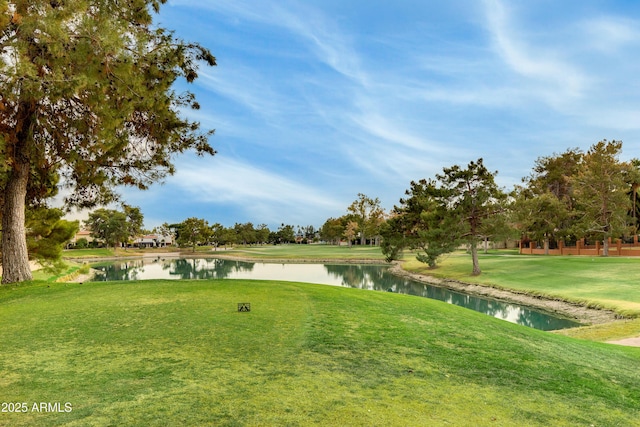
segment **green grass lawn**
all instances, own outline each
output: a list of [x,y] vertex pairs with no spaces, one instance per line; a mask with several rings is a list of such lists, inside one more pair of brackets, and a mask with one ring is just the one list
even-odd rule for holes
[[163,248],[149,248],[145,249],[133,248],[127,248],[126,250],[122,248],[118,248],[115,250],[112,248],[98,248],[76,249],[71,249],[63,251],[63,258],[71,258],[75,259],[90,258],[103,258],[122,257],[141,256],[147,254],[152,254],[156,253],[160,254],[173,251],[177,251],[179,249],[168,247]]
[[[28,413],[0,413],[0,426],[42,426],[291,425],[406,426],[410,425],[539,426],[640,425],[640,349],[591,342],[538,331],[436,301],[404,295],[318,285],[238,280],[214,281],[163,281],[60,284],[37,282],[16,287],[0,286],[0,394],[3,402],[26,402]],[[33,413],[33,403],[71,403],[71,413]],[[251,302],[251,313],[237,313],[239,302]]]
[[381,251],[380,247],[370,246],[361,246],[357,245],[352,247],[344,246],[316,244],[307,245],[299,244],[290,244],[288,245],[270,245],[248,246],[237,246],[231,250],[219,251],[214,252],[221,257],[228,256],[242,256],[260,259],[320,260],[378,260],[384,263],[384,256]]
[[116,256],[116,252],[111,248],[90,248],[86,249],[71,249],[63,251],[63,258],[93,258],[108,257],[112,257]]

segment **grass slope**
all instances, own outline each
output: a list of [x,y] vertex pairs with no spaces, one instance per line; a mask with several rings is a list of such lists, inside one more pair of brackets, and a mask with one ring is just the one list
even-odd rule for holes
[[[22,287],[0,287],[0,397],[7,402],[49,402],[72,403],[70,413],[0,413],[0,425],[22,426],[183,425],[367,425],[501,425],[640,425],[640,349],[589,342],[533,330],[439,302],[410,296],[306,284],[232,280],[216,281],[161,281],[96,283],[91,285],[34,283]],[[251,302],[251,313],[237,313],[238,302]]]

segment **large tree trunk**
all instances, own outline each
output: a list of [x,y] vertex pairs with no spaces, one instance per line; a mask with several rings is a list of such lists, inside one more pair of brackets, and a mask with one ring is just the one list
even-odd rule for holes
[[479,266],[478,254],[477,247],[475,242],[472,242],[470,246],[472,258],[473,268],[472,274],[473,276],[477,276],[481,274],[481,270]]
[[18,107],[17,122],[15,126],[15,138],[9,149],[12,155],[8,157],[11,161],[11,168],[8,172],[7,181],[4,188],[2,211],[2,264],[3,270],[2,283],[14,283],[32,279],[27,250],[25,220],[26,201],[31,165],[26,143],[32,138],[33,125],[36,119],[35,113],[36,107],[35,102],[21,102]]
[[545,233],[544,240],[544,253],[545,255],[549,255],[549,246],[550,246],[549,242],[549,238]]
[[19,155],[9,176],[4,193],[4,202],[2,220],[2,283],[14,283],[32,279],[29,263],[26,240],[25,217],[25,210],[27,187],[29,176],[30,167],[28,163],[20,162]]
[[633,195],[633,207],[632,214],[633,222],[633,226],[637,233],[638,228],[637,219],[637,196],[639,185],[635,183],[632,185]]

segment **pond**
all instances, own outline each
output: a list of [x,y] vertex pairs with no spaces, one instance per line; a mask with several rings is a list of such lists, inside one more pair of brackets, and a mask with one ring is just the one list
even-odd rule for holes
[[166,258],[158,257],[103,263],[91,266],[98,271],[94,277],[95,281],[162,279],[258,279],[303,282],[400,293],[430,298],[467,308],[514,323],[542,330],[554,330],[580,326],[577,322],[552,315],[523,306],[464,294],[440,287],[430,285],[397,276],[389,272],[389,265],[353,264],[299,264],[248,262],[209,258]]

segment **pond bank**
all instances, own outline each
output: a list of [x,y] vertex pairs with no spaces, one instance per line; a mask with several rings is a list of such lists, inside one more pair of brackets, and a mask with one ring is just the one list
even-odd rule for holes
[[[515,291],[495,288],[490,286],[473,284],[453,280],[441,279],[427,275],[410,272],[402,268],[402,262],[394,262],[390,269],[391,274],[408,278],[419,282],[441,287],[467,294],[514,303],[577,320],[578,322],[592,325],[605,324],[620,320],[621,316],[613,311],[586,307],[586,306],[557,299],[552,299]],[[384,261],[377,259],[343,259],[331,258],[323,259],[273,258],[258,258],[247,256],[227,255],[217,251],[207,253],[169,252],[160,254],[156,253],[141,257],[166,258],[180,257],[185,258],[219,258],[237,261],[269,263],[308,264],[306,263],[370,264],[386,265]],[[123,256],[105,258],[75,259],[75,261],[86,262],[97,262],[111,260],[133,258],[138,258],[142,256],[121,257]],[[83,282],[90,279],[90,275],[81,275],[73,279],[74,282]]]
[[515,291],[495,288],[489,286],[467,283],[453,280],[441,279],[432,276],[410,272],[402,268],[401,263],[395,262],[390,270],[394,274],[424,283],[442,287],[468,294],[485,297],[508,302],[516,303],[574,319],[580,322],[592,325],[610,323],[621,319],[620,315],[610,310],[590,308],[583,305],[557,299],[552,299]]
[[[484,285],[473,284],[457,281],[437,278],[432,276],[410,272],[402,268],[402,262],[396,261],[392,265],[389,271],[398,276],[405,277],[426,284],[442,287],[463,293],[522,305],[576,320],[581,323],[592,325],[605,324],[621,320],[621,315],[611,310],[592,308],[579,304],[557,299],[552,299],[511,290],[500,289]],[[335,263],[358,264],[388,264],[382,260],[362,259],[268,259],[237,256],[228,256],[224,255],[219,258],[242,261],[273,263]]]
[[[397,261],[387,271],[394,276],[411,280],[415,283],[421,283],[472,297],[498,301],[504,304],[515,304],[559,318],[569,319],[581,323],[584,327],[562,328],[556,332],[577,338],[622,345],[640,347],[640,336],[638,336],[638,319],[630,320],[611,310],[591,308],[579,303],[574,303],[557,298],[551,298],[510,290],[446,279],[437,278],[429,275],[410,272],[402,268],[402,262]],[[156,253],[146,255],[84,258],[74,260],[85,263],[94,262],[139,259],[150,259],[162,261],[178,258],[192,259],[197,258],[219,259],[223,260],[267,264],[333,264],[354,265],[358,264],[390,266],[379,259],[358,259],[333,257],[325,259],[315,258],[266,258],[223,254],[219,252],[197,253],[168,252],[160,254]],[[94,270],[90,274],[64,278],[68,281],[84,283],[91,281]],[[298,277],[297,281],[306,282]]]
[[[558,299],[552,299],[515,291],[495,288],[490,286],[473,284],[458,281],[442,279],[427,275],[410,272],[402,268],[402,262],[396,261],[392,265],[389,271],[398,276],[405,277],[423,283],[441,287],[471,295],[490,298],[506,302],[514,303],[577,320],[578,322],[591,325],[605,324],[621,320],[621,316],[614,311],[587,307],[583,305]],[[219,258],[242,261],[283,263],[336,263],[383,264],[388,264],[381,260],[331,259],[267,259],[224,255]]]

